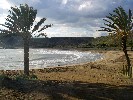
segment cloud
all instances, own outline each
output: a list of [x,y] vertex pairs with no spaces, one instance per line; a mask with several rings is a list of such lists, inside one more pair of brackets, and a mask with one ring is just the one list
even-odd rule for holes
[[5,9],[3,10],[8,9],[9,9],[11,5],[10,6],[10,2],[9,4],[7,0],[1,0],[0,3],[0,9]]
[[68,0],[62,0],[62,4],[65,5],[67,4]]
[[[133,0],[1,0],[0,3],[0,12],[1,10],[0,17],[1,21],[3,18],[3,14],[5,14],[5,10],[3,9],[8,9],[10,5],[11,6],[27,3],[29,5],[38,10],[38,12],[37,17],[40,18],[44,17],[47,18],[46,24],[47,24],[51,23],[55,25],[53,27],[46,30],[46,31],[49,35],[50,36],[63,36],[62,34],[66,33],[65,34],[65,36],[97,36],[105,34],[105,33],[96,32],[96,31],[99,27],[103,26],[103,20],[102,20],[109,12],[113,12],[113,11],[116,7],[121,6],[128,11],[129,8],[133,10],[133,5],[132,7],[133,1]],[[2,6],[4,5],[9,5],[7,6]]]
[[87,1],[89,2],[84,2],[79,6],[78,10],[80,10],[89,9],[93,7],[93,5],[91,1]]

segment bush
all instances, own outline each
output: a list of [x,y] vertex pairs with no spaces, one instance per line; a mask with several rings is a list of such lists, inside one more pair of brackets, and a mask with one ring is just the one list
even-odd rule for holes
[[1,74],[0,77],[0,81],[5,79],[8,78],[10,78],[4,74]]
[[33,74],[29,76],[25,75],[20,75],[16,77],[16,80],[36,80],[37,78],[37,76]]

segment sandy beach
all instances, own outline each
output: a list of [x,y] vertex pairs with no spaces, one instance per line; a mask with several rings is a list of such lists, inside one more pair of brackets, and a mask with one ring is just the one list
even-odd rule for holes
[[[25,82],[19,82],[15,80],[5,80],[2,84],[7,84],[3,87],[2,85],[0,92],[0,96],[1,100],[15,100],[15,98],[19,99],[20,100],[132,100],[133,98],[133,80],[126,76],[122,74],[123,65],[127,64],[126,63],[124,55],[125,54],[121,51],[98,51],[98,52],[103,54],[104,58],[100,60],[98,60],[94,62],[89,62],[84,64],[65,66],[60,66],[53,68],[48,68],[32,70],[31,69],[30,73],[35,75],[39,78],[36,80],[25,80]],[[1,71],[1,75],[3,73],[12,76],[23,73],[23,71],[9,71],[5,72]],[[133,54],[130,50],[129,52],[129,56],[131,60],[132,66],[133,64]],[[95,52],[97,51],[93,51],[91,52]]]
[[[123,65],[127,64],[126,63],[123,52],[119,51],[104,51],[100,53],[103,53],[104,57],[102,60],[98,60],[94,62],[90,62],[88,63],[75,65],[69,66],[63,66],[52,68],[40,69],[36,70],[32,70],[32,72],[36,74],[40,80],[59,80],[71,82],[74,81],[79,81],[93,83],[103,83],[115,85],[123,85],[132,84],[132,82],[122,74],[122,71]],[[129,53],[131,60],[133,56],[132,52],[129,52]]]

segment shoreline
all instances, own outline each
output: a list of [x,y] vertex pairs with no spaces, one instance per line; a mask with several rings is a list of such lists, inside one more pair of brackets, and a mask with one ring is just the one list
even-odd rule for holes
[[[110,56],[108,56],[108,52],[120,52],[122,51],[97,51],[93,50],[91,51],[81,51],[84,52],[88,52],[101,54],[104,56],[100,59],[98,59],[94,61],[84,62],[86,63],[82,62],[84,63],[71,64],[65,65],[61,66],[63,65],[59,66],[50,66],[42,68],[43,69],[44,69],[47,68],[45,69],[49,68],[53,68],[64,67],[62,68],[70,66],[68,67],[71,67],[80,65],[81,66],[86,64],[93,63],[102,62],[110,59]],[[34,70],[34,69],[30,69],[33,70]],[[62,49],[61,48],[61,50],[62,50]],[[111,53],[109,53],[109,54],[110,54]],[[117,56],[117,58],[118,58],[118,57]],[[115,57],[115,59],[116,59],[116,58]],[[35,70],[36,70],[37,69],[35,69]]]
[[[75,61],[73,57],[73,60],[66,62],[68,61],[63,61],[62,63],[62,61],[59,63],[56,62],[54,63],[43,64],[43,62],[42,65],[31,65],[33,64],[29,65],[30,66],[30,70],[35,69],[39,69],[50,68],[59,67],[63,67],[77,65],[85,64],[90,62],[94,62],[98,60],[103,58],[103,54],[102,54],[97,51],[85,51],[73,49],[74,50],[70,49],[66,50],[60,49],[50,49],[44,48],[46,49],[39,49],[42,50],[46,51],[49,50],[57,50],[58,52],[62,51],[60,52],[64,51],[62,52],[67,51],[65,52],[70,51],[71,53],[69,54],[72,54],[76,56],[77,56]],[[17,65],[15,69],[15,62],[11,64],[14,64],[10,66],[12,67],[10,67],[8,64],[7,68],[4,69],[4,66],[3,69],[0,70],[6,70],[4,71],[9,70],[23,70],[23,65],[22,67],[18,66],[17,68]],[[95,55],[94,57],[95,59],[92,58],[92,59],[86,56],[84,54],[84,53],[88,55],[89,55],[89,53],[96,55],[98,54],[97,58]],[[84,57],[80,56],[80,53],[84,55],[84,56],[82,56]],[[42,62],[42,60],[44,59],[39,60]],[[32,63],[32,61],[30,62]],[[93,55],[92,56],[93,58]],[[78,57],[79,56],[79,59]]]
[[[60,67],[62,66],[52,68],[36,69],[30,70],[30,75],[35,75],[39,79],[17,79],[19,80],[14,79],[12,80],[8,78],[4,79],[0,84],[0,86],[4,84],[4,87],[1,87],[0,90],[2,100],[17,100],[15,99],[21,98],[22,100],[29,99],[35,100],[39,99],[54,100],[77,100],[81,99],[86,100],[110,100],[108,99],[115,100],[128,100],[126,99],[132,100],[133,96],[133,79],[131,79],[127,77],[122,74],[122,68],[125,61],[123,52],[119,51],[107,51],[102,53],[105,55],[105,58],[101,60],[84,64],[73,65],[69,65],[65,67]],[[23,73],[22,69],[21,71],[10,71],[4,72],[0,71],[0,74],[4,73],[5,74],[10,77],[17,77],[23,74]],[[133,64],[133,54],[132,52],[128,52],[131,59],[131,63]]]
[[[50,68],[39,69],[31,70],[37,75],[40,80],[54,80],[52,79],[61,80],[59,79],[66,81],[77,81],[75,80],[81,81],[94,83],[96,82],[101,83],[105,83],[115,85],[126,85],[133,84],[133,82],[127,77],[123,75],[121,71],[122,71],[123,66],[125,59],[123,57],[123,52],[119,51],[106,51],[108,52],[103,52],[105,56],[105,58],[101,60],[96,60],[98,61],[84,63],[71,65],[61,66],[54,67]],[[131,51],[129,54],[132,54],[132,58],[133,56],[132,52]],[[133,61],[130,62],[133,64]],[[68,74],[69,76],[69,77],[67,76]],[[73,78],[74,77],[76,78]]]
[[[37,76],[39,80],[44,80],[42,81],[49,80],[55,80],[53,79],[59,80],[70,81],[74,81],[79,80],[85,82],[89,82],[94,83],[96,82],[101,83],[105,83],[117,85],[126,85],[133,84],[133,82],[127,77],[122,74],[123,65],[126,63],[125,60],[124,55],[122,51],[108,51],[104,52],[104,50],[102,53],[105,57],[102,59],[96,61],[84,63],[69,65],[61,66],[51,67],[34,69],[30,69],[30,74],[33,74]],[[20,75],[23,74],[23,70],[9,70],[3,71],[5,70],[0,70],[0,74],[5,73],[3,74],[8,74],[12,76],[16,75]],[[131,64],[133,64],[133,56],[132,52],[129,52],[130,57],[132,58],[131,60]],[[66,76],[69,75],[70,77]],[[71,78],[74,77],[76,78]]]

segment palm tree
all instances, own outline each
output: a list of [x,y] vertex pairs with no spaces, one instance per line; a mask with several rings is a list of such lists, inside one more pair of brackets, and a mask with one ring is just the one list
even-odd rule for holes
[[29,42],[33,35],[36,35],[37,32],[38,35],[36,36],[44,35],[42,36],[46,36],[46,34],[44,33],[40,33],[45,29],[49,27],[51,27],[51,23],[50,25],[45,25],[41,27],[40,27],[44,22],[46,19],[47,18],[42,18],[35,26],[34,24],[37,12],[38,11],[32,8],[34,7],[30,7],[26,4],[20,4],[20,7],[11,7],[11,10],[9,10],[10,14],[7,16],[5,24],[0,24],[3,26],[7,28],[8,29],[2,30],[0,30],[3,34],[16,34],[22,36],[24,43],[24,73],[25,75],[29,75]]
[[121,7],[116,8],[113,12],[114,12],[113,14],[109,13],[110,16],[106,16],[105,20],[104,18],[103,20],[107,23],[103,23],[108,27],[100,27],[103,29],[98,31],[107,31],[110,35],[114,35],[114,33],[116,37],[120,37],[121,41],[121,46],[126,58],[127,65],[128,69],[128,76],[131,76],[131,65],[129,57],[127,51],[127,44],[126,46],[128,36],[130,36],[132,29],[133,25],[132,20],[132,13],[130,9],[129,8],[129,13],[127,14],[124,9],[120,6]]

